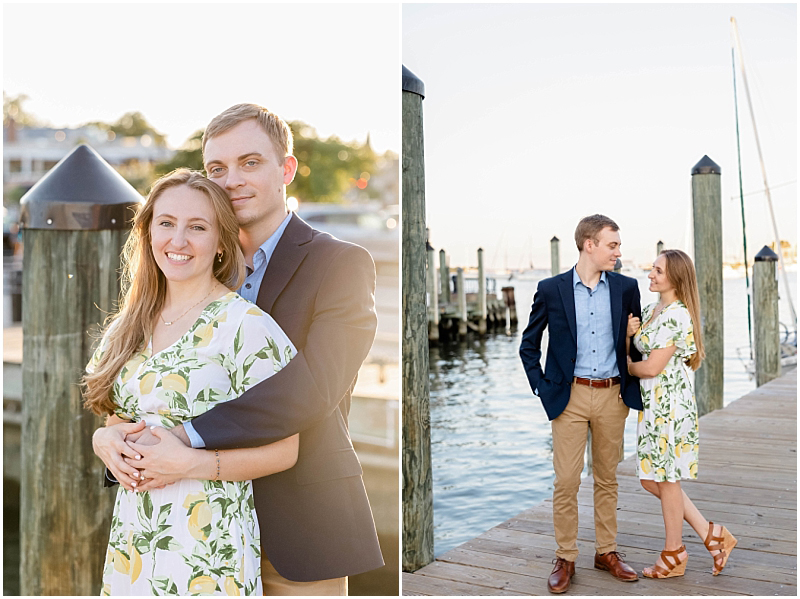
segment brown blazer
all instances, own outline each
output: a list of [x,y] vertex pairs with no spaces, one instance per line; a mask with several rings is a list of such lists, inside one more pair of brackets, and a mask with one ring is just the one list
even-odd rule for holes
[[373,342],[377,323],[374,306],[375,266],[367,250],[314,229],[293,214],[271,258],[258,295],[257,304],[278,322],[299,351],[284,369],[232,401],[222,403],[191,421],[208,448],[226,449],[267,444],[300,432],[299,458],[294,468],[254,481],[255,504],[260,526],[262,550],[282,576],[293,581],[313,581],[352,575],[384,565],[371,512],[361,475],[362,471],[349,436],[348,419],[351,396],[357,374]]

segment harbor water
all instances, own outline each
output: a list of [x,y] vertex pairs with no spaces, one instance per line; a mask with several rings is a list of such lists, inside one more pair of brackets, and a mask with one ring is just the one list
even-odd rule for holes
[[[521,336],[527,321],[538,280],[514,280],[504,283],[515,287],[519,328],[508,335],[489,335],[482,339],[471,337],[465,342],[430,348],[430,394],[434,503],[434,551],[437,556],[550,497],[553,489],[552,444],[550,425],[539,399],[532,394],[518,354]],[[755,389],[755,383],[745,371],[745,362],[749,361],[746,282],[744,278],[724,279],[724,405]],[[634,451],[637,412],[632,410],[626,423],[625,444],[626,457]],[[657,296],[648,290],[647,272],[636,275],[641,290],[643,306],[657,300]],[[781,284],[780,322],[790,323],[790,309]],[[796,289],[796,273],[789,273],[791,289]],[[703,469],[701,428],[700,477]],[[541,278],[549,277],[549,272],[541,271]]]

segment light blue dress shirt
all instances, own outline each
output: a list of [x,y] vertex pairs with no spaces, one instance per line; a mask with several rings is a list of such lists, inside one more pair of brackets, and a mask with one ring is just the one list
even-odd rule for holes
[[[253,268],[247,267],[247,276],[243,285],[237,292],[246,300],[256,303],[259,290],[268,265],[276,247],[292,217],[291,211],[271,236],[258,248],[253,257]],[[193,448],[205,448],[205,442],[194,429],[191,422],[184,422],[183,426]]]
[[582,283],[576,269],[573,269],[573,281],[577,339],[577,352],[574,376],[583,378],[602,379],[614,377],[619,375],[615,350],[611,312],[610,292],[606,272],[602,273],[599,281],[593,290]]

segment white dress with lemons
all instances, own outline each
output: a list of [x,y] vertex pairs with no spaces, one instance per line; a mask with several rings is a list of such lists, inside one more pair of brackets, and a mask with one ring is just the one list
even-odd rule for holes
[[678,300],[664,307],[661,313],[650,321],[656,304],[651,304],[643,310],[642,319],[643,325],[633,338],[636,347],[646,360],[653,350],[675,346],[676,350],[663,370],[656,377],[639,379],[644,410],[639,415],[637,430],[638,441],[637,448],[638,457],[637,468],[639,478],[659,482],[675,482],[681,479],[696,479],[698,466],[698,413],[693,390],[694,374],[685,362],[697,351],[694,340],[693,325],[689,312],[683,303]]
[[[139,493],[118,489],[103,575],[102,595],[261,595],[260,562],[260,538],[251,481],[234,482],[184,479],[162,489]],[[234,398],[284,367],[297,351],[273,319],[256,306],[232,292],[209,304],[182,338],[154,356],[150,345],[126,364],[114,384],[113,394],[117,407],[116,414],[125,419],[170,428],[187,421],[220,403]],[[106,347],[103,339],[87,369],[94,367]]]

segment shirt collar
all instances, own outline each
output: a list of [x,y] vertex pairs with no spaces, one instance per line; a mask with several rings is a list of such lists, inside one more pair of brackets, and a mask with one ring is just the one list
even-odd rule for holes
[[277,229],[273,233],[256,251],[253,258],[253,271],[258,270],[262,264],[269,261],[275,249],[291,219],[293,213],[289,212]]
[[[573,288],[578,286],[578,284],[583,285],[583,284],[577,272],[577,268],[575,266],[573,269]],[[607,284],[607,275],[605,271],[601,271],[601,275],[598,284],[601,283]]]

